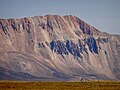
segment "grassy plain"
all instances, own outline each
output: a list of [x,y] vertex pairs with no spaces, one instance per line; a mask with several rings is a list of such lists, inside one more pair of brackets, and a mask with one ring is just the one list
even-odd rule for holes
[[82,82],[32,82],[16,81],[0,81],[0,90],[120,90],[120,82],[114,81],[88,81],[84,82],[86,81]]

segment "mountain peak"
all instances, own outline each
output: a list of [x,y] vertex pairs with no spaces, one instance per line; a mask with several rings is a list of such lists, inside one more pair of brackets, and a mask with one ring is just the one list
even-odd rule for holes
[[97,79],[111,79],[118,80],[120,75],[119,73],[120,67],[120,61],[119,63],[120,54],[119,56],[120,50],[120,40],[119,36],[104,33],[98,30],[92,26],[83,21],[77,17],[72,15],[61,16],[57,15],[48,15],[50,14],[43,16],[27,17],[19,19],[0,19],[0,71],[2,71],[2,75],[0,72],[0,77],[3,77],[0,79],[10,79],[33,80],[73,80],[77,81],[77,79],[85,77],[86,78],[90,80]]

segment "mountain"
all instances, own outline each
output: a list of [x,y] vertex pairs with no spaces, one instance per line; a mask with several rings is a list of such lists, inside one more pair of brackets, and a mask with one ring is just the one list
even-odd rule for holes
[[44,16],[39,16],[17,19],[0,19],[0,80],[17,80],[50,81],[77,81],[85,79],[86,80],[120,80],[120,35],[114,35],[103,32],[100,31],[93,27],[94,26],[89,25],[77,17],[75,16],[69,15],[65,16],[53,15],[46,15]]

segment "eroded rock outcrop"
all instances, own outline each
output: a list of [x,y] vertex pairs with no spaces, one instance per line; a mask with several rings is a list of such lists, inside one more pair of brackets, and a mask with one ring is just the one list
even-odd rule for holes
[[120,36],[118,35],[113,35],[101,32],[92,26],[89,25],[75,16],[69,15],[65,16],[53,15],[47,15],[45,16],[38,16],[26,18],[18,19],[0,19],[0,68],[1,70],[0,75],[0,79],[4,79],[33,80],[79,80],[79,78],[86,77],[84,78],[91,79],[110,79],[119,80],[120,72]]

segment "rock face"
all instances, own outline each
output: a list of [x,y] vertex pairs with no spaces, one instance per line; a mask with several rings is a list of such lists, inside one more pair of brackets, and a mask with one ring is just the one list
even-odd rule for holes
[[99,31],[92,26],[89,25],[75,16],[69,15],[65,16],[51,15],[48,15],[44,16],[38,16],[26,18],[18,19],[0,19],[0,79],[3,80],[25,80],[48,81],[62,80],[69,81],[78,81],[84,78],[88,80],[100,79],[107,80],[105,79],[112,80],[120,80],[120,36],[118,35],[113,35],[102,32]]

